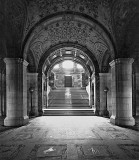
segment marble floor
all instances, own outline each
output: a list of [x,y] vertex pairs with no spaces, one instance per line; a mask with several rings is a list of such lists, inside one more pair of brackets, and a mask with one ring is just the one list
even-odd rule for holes
[[133,160],[139,159],[139,132],[128,128],[119,127],[111,124],[107,118],[92,116],[42,116],[30,120],[29,124],[25,126],[20,127],[16,128],[5,128],[0,131],[0,160],[102,160]]

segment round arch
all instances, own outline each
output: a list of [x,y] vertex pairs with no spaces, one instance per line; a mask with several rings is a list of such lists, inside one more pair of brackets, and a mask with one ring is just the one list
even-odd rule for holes
[[47,67],[45,71],[45,73],[49,74],[49,73],[55,65],[62,62],[62,61],[69,60],[73,61],[82,65],[86,72],[87,72],[90,76],[92,72],[90,68],[90,67],[85,65],[84,62],[77,58],[76,59],[71,57],[67,57],[69,58],[65,57],[61,58],[63,59],[59,58],[58,58],[52,62],[52,64],[48,66]]
[[115,43],[113,37],[110,32],[104,25],[94,18],[86,14],[80,12],[66,11],[62,11],[64,12],[60,12],[54,13],[44,17],[41,19],[36,23],[28,30],[27,35],[26,33],[23,41],[22,50],[23,59],[24,57],[25,59],[25,55],[23,54],[27,51],[25,51],[26,45],[34,33],[33,33],[36,28],[40,28],[40,25],[41,27],[43,23],[47,21],[47,22],[52,20],[53,19],[57,18],[58,16],[65,15],[62,17],[69,17],[66,19],[70,20],[69,16],[70,17],[74,17],[75,15],[83,19],[85,19],[90,22],[94,24],[92,25],[96,27],[99,26],[98,29],[102,30],[106,35],[107,37],[110,41],[113,48],[113,53],[116,55],[113,57],[116,57],[117,51]]
[[46,17],[33,27],[31,31],[28,34],[24,41],[23,50],[23,56],[26,60],[30,50],[33,53],[36,60],[36,64],[38,67],[41,58],[46,56],[44,55],[49,54],[49,50],[50,50],[56,46],[66,44],[66,45],[71,44],[82,46],[91,52],[95,58],[98,62],[100,71],[102,64],[102,60],[107,51],[108,54],[109,52],[110,59],[114,59],[115,57],[116,50],[112,39],[110,35],[104,27],[89,17],[87,18],[77,13],[76,15],[72,13],[67,13],[67,11],[64,15],[58,14],[52,17],[47,17],[46,21]]
[[[99,110],[99,76],[98,76],[100,71],[98,63],[93,54],[86,48],[85,47],[78,44],[68,43],[63,43],[65,44],[60,44],[53,47],[46,52],[48,53],[45,53],[39,62],[38,71],[38,90],[40,94],[38,94],[39,103],[38,105],[40,112],[42,109],[42,74],[43,68],[46,63],[47,60],[48,64],[47,62],[47,69],[46,67],[45,72],[47,72],[57,63],[65,59],[68,60],[72,58],[77,62],[82,64],[88,71],[91,78],[92,72],[96,77],[96,85],[95,87],[97,88],[96,97],[96,110]],[[54,52],[59,49],[63,48],[65,47],[71,47],[79,50],[83,52],[84,54],[84,56],[88,57],[88,62],[90,59],[89,65],[86,58],[86,60],[84,60],[80,57],[75,56],[77,57],[72,56],[70,57],[65,56],[64,58],[63,54],[61,58],[60,52],[58,57],[53,59],[53,61],[51,58],[51,64],[49,58],[50,57],[54,56]],[[92,66],[93,70],[91,68]]]
[[67,42],[69,43],[65,43],[59,44],[51,48],[44,54],[43,55],[40,60],[39,62],[38,69],[38,73],[41,73],[42,71],[43,66],[47,58],[48,58],[50,54],[54,52],[54,51],[64,47],[72,47],[80,50],[86,54],[91,60],[93,64],[95,69],[95,73],[99,73],[100,72],[98,63],[95,57],[90,50],[89,50],[85,47],[78,44]]
[[59,48],[66,47],[72,47],[77,48],[84,52],[90,58],[94,65],[95,71],[95,76],[97,76],[97,80],[96,84],[98,99],[97,97],[98,106],[99,108],[99,78],[98,73],[102,71],[101,67],[103,63],[103,57],[104,59],[106,53],[109,53],[107,57],[112,57],[109,59],[113,59],[115,58],[116,50],[112,38],[105,28],[100,24],[96,21],[91,18],[83,16],[83,15],[76,13],[78,14],[64,12],[64,15],[60,14],[55,15],[45,18],[38,23],[38,24],[33,27],[27,36],[24,41],[23,50],[23,56],[26,60],[29,53],[29,51],[31,51],[35,58],[36,62],[34,63],[36,66],[38,74],[38,90],[40,94],[37,95],[39,95],[38,104],[39,110],[41,111],[42,104],[41,99],[42,96],[40,92],[42,92],[42,85],[41,87],[42,79],[42,69],[45,61],[49,56],[52,52]]

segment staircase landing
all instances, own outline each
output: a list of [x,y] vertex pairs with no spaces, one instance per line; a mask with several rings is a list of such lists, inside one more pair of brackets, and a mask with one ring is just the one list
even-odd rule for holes
[[43,109],[43,115],[67,115],[74,116],[80,115],[78,116],[84,115],[82,116],[88,115],[86,116],[93,115],[94,115],[94,111],[91,107],[90,109],[89,103],[88,94],[86,90],[85,89],[77,88],[64,88],[60,89],[52,90],[49,94],[48,108],[47,109]]

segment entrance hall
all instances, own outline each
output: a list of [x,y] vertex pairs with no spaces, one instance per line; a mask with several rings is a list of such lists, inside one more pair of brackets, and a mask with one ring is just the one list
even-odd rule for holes
[[1,121],[0,134],[0,159],[5,160],[13,159],[14,160],[27,160],[31,159],[40,160],[49,159],[47,160],[72,159],[78,160],[87,159],[103,159],[107,160],[112,159],[138,159],[138,154],[139,148],[138,144],[139,116],[139,0],[0,0],[0,117]]

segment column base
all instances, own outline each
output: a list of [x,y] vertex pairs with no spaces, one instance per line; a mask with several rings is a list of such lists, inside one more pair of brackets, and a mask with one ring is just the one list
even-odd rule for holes
[[21,126],[26,125],[29,121],[29,117],[27,116],[23,116],[25,117],[6,117],[4,120],[4,126]]
[[135,119],[132,117],[118,118],[114,116],[111,116],[110,118],[110,122],[113,124],[120,126],[134,126],[135,124]]

